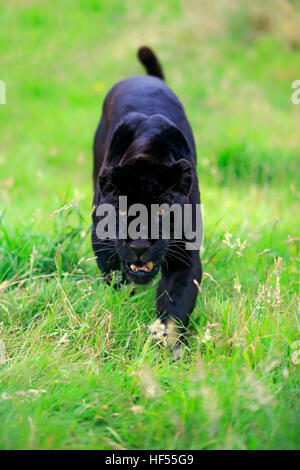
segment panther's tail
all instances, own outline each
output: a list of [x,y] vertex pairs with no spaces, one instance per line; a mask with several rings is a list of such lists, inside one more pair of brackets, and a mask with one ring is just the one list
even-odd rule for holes
[[138,57],[139,59],[145,67],[147,71],[148,74],[159,78],[163,80],[164,80],[164,74],[161,66],[156,56],[152,50],[148,47],[147,46],[143,46],[139,48],[138,53]]

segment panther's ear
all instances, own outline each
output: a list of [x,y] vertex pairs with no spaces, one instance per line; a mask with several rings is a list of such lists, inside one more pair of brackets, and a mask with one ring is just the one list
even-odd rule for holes
[[189,145],[179,128],[174,125],[169,125],[161,131],[161,133],[157,136],[159,140],[163,141],[167,144],[169,149],[172,151],[173,155],[181,158],[182,159],[186,159],[191,152]]
[[134,141],[137,130],[142,122],[145,120],[145,116],[142,114],[132,112],[126,118],[119,123],[113,135],[109,148],[107,159],[110,165],[118,165],[122,157],[128,149],[132,142]]
[[180,159],[171,166],[170,171],[171,177],[174,182],[174,187],[173,185],[174,190],[181,192],[186,196],[190,193],[192,182],[192,177],[191,166],[188,161],[184,159]]

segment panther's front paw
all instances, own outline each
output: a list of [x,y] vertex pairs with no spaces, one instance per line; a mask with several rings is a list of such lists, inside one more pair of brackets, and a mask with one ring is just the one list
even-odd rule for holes
[[160,339],[163,345],[172,349],[174,354],[176,350],[176,357],[178,354],[178,349],[180,352],[180,337],[181,335],[176,324],[174,320],[169,319],[164,322],[159,319],[157,319],[149,326],[148,330],[150,334],[152,334],[154,339]]
[[166,337],[167,333],[166,325],[159,319],[156,319],[148,328],[148,332],[151,334],[154,339],[162,339]]

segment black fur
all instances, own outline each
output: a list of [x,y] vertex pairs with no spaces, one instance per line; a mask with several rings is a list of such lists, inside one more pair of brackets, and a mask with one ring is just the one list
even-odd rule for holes
[[[194,138],[183,108],[177,97],[163,81],[163,72],[154,54],[149,48],[142,47],[137,54],[151,76],[135,76],[118,82],[109,92],[105,99],[101,120],[96,132],[94,143],[94,207],[106,201],[118,206],[118,196],[127,195],[129,205],[140,202],[150,207],[151,203],[163,202],[195,205],[200,203],[200,198],[196,168],[196,155]],[[97,238],[96,227],[99,220],[94,209],[93,216],[92,245],[97,258],[98,266],[108,279],[112,270],[122,269],[123,278],[139,284],[145,284],[153,279],[160,269],[162,275],[157,290],[157,313],[165,324],[171,317],[186,327],[196,301],[198,291],[194,279],[200,284],[202,272],[199,251],[186,251],[184,240],[130,240],[102,241]],[[150,261],[154,262],[154,269],[148,273],[142,272],[134,273],[129,270],[130,263],[146,263]]]
[[157,58],[151,49],[146,46],[143,46],[139,48],[138,53],[138,57],[145,67],[149,75],[155,76],[164,80],[164,74],[161,66]]

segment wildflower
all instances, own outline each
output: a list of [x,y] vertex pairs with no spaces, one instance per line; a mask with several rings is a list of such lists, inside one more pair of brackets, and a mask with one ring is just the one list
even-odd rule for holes
[[130,410],[135,414],[139,414],[143,412],[144,408],[143,407],[138,405],[133,405],[135,406],[132,406]]
[[[291,356],[291,360],[294,365],[298,365],[300,362],[300,340],[299,340],[292,342],[292,349],[296,349]],[[299,348],[297,349],[295,348]]]
[[230,247],[230,248],[234,248],[234,244],[233,246],[230,241],[232,237],[232,236],[231,232],[230,234],[226,226],[225,227],[225,231],[223,243]]
[[149,398],[153,398],[160,394],[159,386],[155,377],[153,371],[149,365],[145,364],[141,367],[141,368],[138,373],[139,378],[144,390],[146,397],[147,395]]
[[104,83],[102,81],[98,81],[94,83],[93,87],[94,91],[99,92],[101,92],[104,88]]
[[232,249],[238,249],[236,250],[236,254],[238,257],[242,257],[243,256],[242,252],[243,252],[247,245],[247,241],[245,239],[242,243],[240,239],[241,238],[237,238],[235,242],[233,244],[231,241],[233,235],[229,232],[226,226],[224,224],[225,229],[224,240],[223,238],[223,243],[228,246]]
[[6,361],[6,351],[5,342],[2,340],[0,340],[0,365],[3,365]]
[[246,376],[245,380],[245,384],[246,388],[245,394],[247,398],[247,403],[245,407],[252,411],[256,411],[263,406],[273,403],[273,397],[267,389],[263,383],[253,372],[249,372]]
[[233,285],[234,291],[235,289],[238,293],[239,295],[241,292],[241,285],[236,277],[234,279],[234,287]]
[[201,340],[202,343],[204,344],[212,340],[213,337],[212,337],[210,328],[206,328],[204,331],[204,335],[202,339]]

